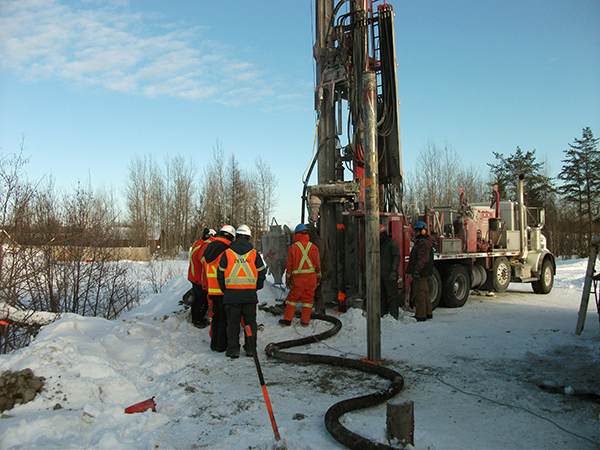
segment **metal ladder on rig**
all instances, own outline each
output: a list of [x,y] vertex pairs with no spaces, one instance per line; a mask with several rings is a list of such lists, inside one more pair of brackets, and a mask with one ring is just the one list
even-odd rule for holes
[[[575,334],[580,335],[584,327],[589,301],[590,293],[594,293],[600,321],[600,305],[598,301],[598,291],[597,286],[600,279],[600,274],[595,274],[595,267],[600,245],[600,237],[596,236],[592,240],[590,248],[590,252],[584,285],[580,308],[578,315],[578,320]],[[592,285],[594,289],[592,290]]]

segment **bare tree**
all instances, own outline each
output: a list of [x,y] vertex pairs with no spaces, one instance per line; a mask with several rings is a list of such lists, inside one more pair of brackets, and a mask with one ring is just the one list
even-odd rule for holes
[[153,191],[157,187],[152,183],[155,181],[154,176],[157,169],[151,156],[147,156],[141,157],[137,155],[130,161],[128,168],[128,177],[124,191],[128,220],[131,231],[131,240],[133,245],[140,247],[146,246],[153,231],[155,221],[153,214]]
[[167,176],[166,203],[169,216],[166,225],[165,233],[168,240],[167,248],[172,249],[181,250],[188,247],[192,243],[193,239],[191,236],[191,212],[193,208],[192,202],[194,197],[195,185],[195,169],[193,161],[191,159],[187,161],[181,156],[175,156],[167,160],[167,168],[166,172]]
[[213,158],[205,165],[203,176],[203,181],[201,187],[201,197],[198,221],[202,226],[213,228],[218,228],[227,221],[226,199],[225,192],[225,177],[223,147],[218,140],[213,148]]
[[278,202],[278,198],[277,191],[278,183],[277,179],[271,170],[267,162],[260,156],[255,160],[255,165],[256,177],[255,175],[256,203],[257,207],[253,214],[257,216],[256,219],[257,235],[261,235],[267,232],[269,228],[270,221]]
[[437,206],[455,206],[459,204],[460,196],[459,188],[463,190],[466,200],[470,203],[489,201],[491,192],[488,186],[488,178],[485,171],[471,164],[465,165],[456,152],[447,142],[441,147],[430,141],[421,151],[417,160],[416,169],[405,174],[403,182],[404,192],[403,201],[406,209],[411,204],[416,205],[421,209]]

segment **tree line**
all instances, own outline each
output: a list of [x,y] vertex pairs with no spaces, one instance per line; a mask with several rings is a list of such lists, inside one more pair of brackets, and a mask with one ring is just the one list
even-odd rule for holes
[[242,168],[233,153],[227,159],[222,146],[217,142],[210,157],[199,172],[192,158],[187,160],[180,156],[166,157],[164,167],[160,167],[151,156],[135,156],[129,164],[125,192],[126,223],[134,246],[145,247],[150,242],[160,241],[160,254],[169,257],[175,256],[178,252],[185,251],[200,237],[205,226],[216,230],[225,223],[235,227],[245,224],[251,227],[253,244],[257,243],[260,236],[268,231],[269,223],[277,203],[277,179],[266,161],[261,157],[256,158],[253,170]]

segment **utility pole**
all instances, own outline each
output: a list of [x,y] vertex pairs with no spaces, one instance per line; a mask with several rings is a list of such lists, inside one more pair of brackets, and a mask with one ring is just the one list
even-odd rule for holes
[[380,258],[379,235],[379,190],[377,136],[377,111],[376,107],[377,83],[375,72],[369,71],[363,73],[363,89],[364,101],[363,108],[365,163],[365,241],[367,324],[367,356],[368,360],[376,363],[381,361],[380,285]]

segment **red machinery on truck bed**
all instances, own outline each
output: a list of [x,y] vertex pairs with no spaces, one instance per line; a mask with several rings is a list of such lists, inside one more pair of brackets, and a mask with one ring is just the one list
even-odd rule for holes
[[[556,266],[554,256],[546,247],[546,240],[542,232],[545,214],[543,209],[526,207],[523,202],[523,177],[519,181],[519,202],[500,201],[497,188],[491,205],[476,204],[470,205],[463,201],[459,207],[435,207],[422,216],[416,210],[412,222],[423,219],[427,224],[435,243],[434,264],[434,274],[430,282],[430,296],[433,306],[459,307],[464,305],[472,289],[500,292],[504,292],[511,282],[530,282],[535,293],[546,294],[552,290]],[[409,246],[408,241],[412,235],[410,223],[400,214],[391,214],[387,220],[392,237],[399,242],[404,262],[399,269],[400,290],[404,292],[404,270],[408,263]]]

